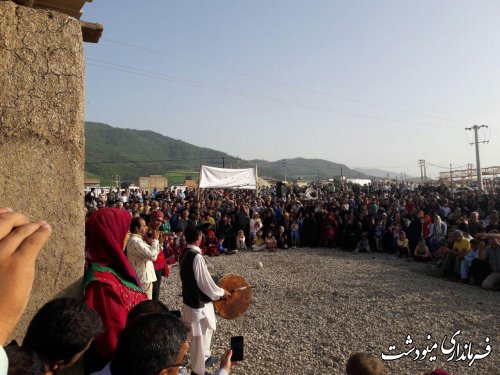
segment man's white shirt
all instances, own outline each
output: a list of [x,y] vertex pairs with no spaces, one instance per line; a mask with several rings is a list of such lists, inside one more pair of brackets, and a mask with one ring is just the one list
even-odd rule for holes
[[[187,246],[198,253],[193,260],[193,271],[199,290],[212,300],[217,300],[224,295],[224,290],[216,285],[209,272],[206,264],[199,247],[192,245]],[[208,327],[215,331],[216,327],[216,319],[213,304],[209,302],[202,308],[195,309],[183,304],[183,318],[187,321],[191,323],[193,336],[202,336],[203,334],[201,323],[204,318],[207,318]]]
[[132,267],[135,271],[141,283],[150,283],[157,280],[154,268],[153,260],[155,261],[160,251],[159,241],[157,239],[153,239],[151,246],[146,243],[139,234],[132,234],[127,245],[127,256]]

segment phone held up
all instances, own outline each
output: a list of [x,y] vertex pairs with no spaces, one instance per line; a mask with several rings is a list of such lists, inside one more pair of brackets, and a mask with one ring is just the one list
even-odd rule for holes
[[231,361],[234,362],[238,362],[243,360],[244,358],[244,340],[243,336],[233,336],[232,338],[231,336],[230,347],[231,345],[232,354]]

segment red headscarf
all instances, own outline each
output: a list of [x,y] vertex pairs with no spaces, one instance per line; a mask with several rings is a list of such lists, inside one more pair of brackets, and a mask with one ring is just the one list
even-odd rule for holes
[[131,266],[123,250],[124,241],[130,226],[131,220],[131,216],[128,211],[111,208],[103,208],[94,213],[88,220],[86,226],[86,240],[87,262],[96,264],[110,268],[126,279],[140,286],[135,272]]

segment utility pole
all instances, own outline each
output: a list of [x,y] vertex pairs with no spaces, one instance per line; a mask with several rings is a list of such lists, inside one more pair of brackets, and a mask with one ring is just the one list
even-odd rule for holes
[[225,166],[225,157],[222,157],[222,168],[226,167]]
[[420,169],[421,175],[421,180],[422,184],[424,182],[425,166],[425,160],[421,159],[420,159],[418,161]]
[[478,129],[483,128],[488,128],[488,126],[484,125],[475,125],[469,128],[465,128],[465,130],[470,130],[468,131],[474,130],[475,140],[471,145],[475,144],[476,152],[476,163],[477,179],[477,183],[479,192],[482,192],[483,188],[482,173],[480,164],[479,143],[487,143],[490,141],[483,141],[479,142],[478,139]]
[[286,159],[282,159],[282,165],[284,172],[284,182],[288,181],[287,180],[287,170],[286,172],[287,163]]

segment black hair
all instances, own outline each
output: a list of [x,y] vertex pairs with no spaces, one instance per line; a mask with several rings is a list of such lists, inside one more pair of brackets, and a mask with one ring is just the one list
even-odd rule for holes
[[135,233],[136,229],[140,229],[142,225],[141,222],[141,220],[145,220],[141,217],[133,217],[130,226],[130,231],[131,233]]
[[127,324],[134,319],[140,316],[150,314],[159,313],[168,314],[169,310],[167,306],[163,303],[159,301],[155,300],[147,300],[141,302],[133,307],[128,314],[127,319]]
[[46,366],[38,354],[30,348],[24,348],[17,345],[10,345],[4,348],[7,355],[9,363],[8,371],[7,375],[45,375],[46,371]]
[[163,314],[151,314],[140,316],[130,321],[121,334],[117,346],[114,358],[111,364],[111,370],[113,374],[126,375],[155,375],[162,370],[172,367],[178,367],[176,361],[183,345],[187,340],[189,329],[187,325],[180,319],[170,314]]
[[33,350],[51,365],[55,362],[62,360],[68,362],[77,354],[83,351],[92,339],[102,332],[102,322],[97,312],[86,305],[85,301],[81,301],[74,298],[58,298],[48,302],[35,314],[30,323],[22,345]]
[[193,225],[189,226],[185,229],[184,233],[187,243],[193,243],[197,241],[199,236],[201,233],[201,231],[195,226],[191,226]]

